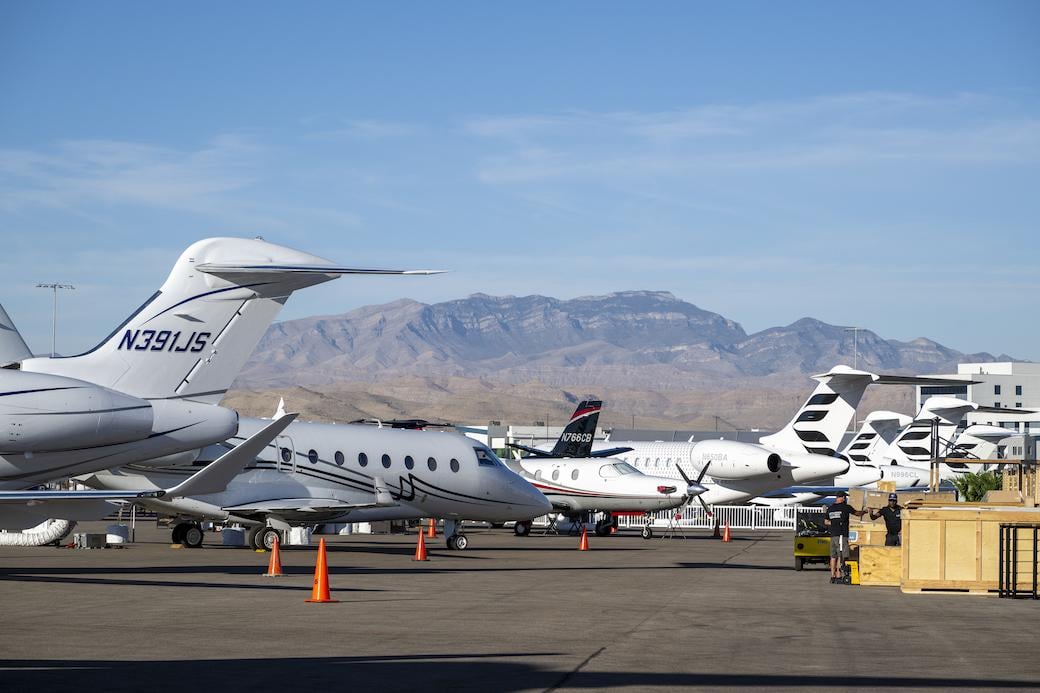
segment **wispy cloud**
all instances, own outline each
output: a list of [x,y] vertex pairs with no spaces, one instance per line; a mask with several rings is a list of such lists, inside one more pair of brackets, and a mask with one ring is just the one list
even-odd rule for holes
[[837,168],[889,162],[970,165],[1040,163],[1040,117],[1017,113],[1013,105],[980,95],[964,94],[942,99],[891,93],[860,93],[793,101],[738,105],[715,104],[675,111],[649,112],[572,112],[556,115],[496,116],[469,119],[463,127],[468,134],[497,143],[497,151],[481,157],[477,169],[479,179],[486,183],[501,184],[553,179],[612,179],[759,169]]
[[61,142],[43,151],[16,149],[0,150],[0,210],[11,212],[37,207],[71,208],[84,202],[95,203],[141,205],[191,211],[211,211],[212,197],[248,187],[255,179],[254,167],[262,148],[247,138],[236,135],[223,135],[213,139],[200,148],[186,150],[134,142],[102,140],[78,140]]
[[330,128],[313,130],[305,135],[308,139],[323,140],[340,140],[349,139],[372,140],[417,136],[426,130],[422,125],[415,123],[400,122],[379,120],[351,120]]

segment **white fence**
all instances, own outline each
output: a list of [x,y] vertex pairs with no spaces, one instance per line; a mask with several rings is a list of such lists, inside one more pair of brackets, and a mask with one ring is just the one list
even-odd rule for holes
[[[795,528],[796,516],[799,511],[807,513],[823,513],[825,508],[821,506],[806,506],[794,505],[773,507],[759,506],[709,506],[712,513],[711,518],[706,514],[702,506],[696,505],[658,512],[650,518],[651,527],[656,528],[678,527],[690,529],[713,529],[717,520],[721,527],[728,523],[731,529],[758,530],[787,530],[792,532]],[[640,529],[647,525],[647,516],[638,515],[618,517],[618,528]],[[546,517],[540,517],[533,523],[538,526],[543,526],[549,522]]]

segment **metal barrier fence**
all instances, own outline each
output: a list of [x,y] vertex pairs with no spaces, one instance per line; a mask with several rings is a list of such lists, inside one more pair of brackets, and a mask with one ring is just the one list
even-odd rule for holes
[[[749,505],[743,506],[708,506],[713,514],[709,517],[702,506],[698,504],[655,513],[649,518],[651,528],[679,527],[686,529],[713,529],[717,521],[720,526],[728,524],[733,529],[762,530],[795,530],[797,513],[824,513],[824,506],[808,506],[794,505],[773,507]],[[618,517],[618,527],[624,529],[641,529],[647,525],[648,517],[641,515]],[[547,524],[547,519],[541,516],[534,523],[539,526]]]
[[1037,552],[1040,547],[1040,524],[1001,524],[999,528],[999,562],[998,593],[1000,598],[1023,598],[1040,599],[1040,588],[1038,588],[1038,568],[1040,568],[1040,557]]

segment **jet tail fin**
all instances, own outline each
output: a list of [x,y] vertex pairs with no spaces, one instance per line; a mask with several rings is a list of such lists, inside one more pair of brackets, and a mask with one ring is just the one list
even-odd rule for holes
[[589,399],[579,403],[566,427],[550,453],[550,457],[586,458],[591,456],[593,442],[600,412],[602,408],[602,401]]
[[106,386],[145,399],[182,398],[208,403],[218,403],[292,292],[334,279],[345,274],[433,274],[435,270],[381,270],[352,268],[336,265],[319,257],[257,239],[213,238],[194,243],[180,256],[162,287],[105,340],[89,352],[76,356],[60,358],[32,358],[22,361],[23,370],[63,375]]
[[0,305],[0,368],[32,357],[31,351],[2,305]]

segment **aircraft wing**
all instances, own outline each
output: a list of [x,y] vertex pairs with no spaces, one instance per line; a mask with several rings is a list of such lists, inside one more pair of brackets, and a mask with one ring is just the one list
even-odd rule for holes
[[553,457],[551,453],[537,448],[517,443],[508,442],[507,446],[511,448],[520,450],[528,453],[532,456],[542,458],[549,458]]
[[225,453],[208,465],[181,483],[165,491],[167,497],[179,497],[205,495],[222,492],[231,480],[243,470],[246,464],[252,461],[290,424],[298,417],[297,412],[280,416],[239,445]]
[[342,512],[366,508],[386,507],[376,502],[364,503],[351,503],[329,498],[282,498],[225,507],[222,509],[231,513],[255,513],[276,514],[288,512],[299,513],[315,513]]
[[374,477],[373,481],[374,489],[374,498],[373,502],[354,503],[328,498],[281,498],[242,504],[222,508],[227,512],[275,514],[284,513],[320,513],[337,512],[344,513],[351,510],[370,508],[379,508],[392,507],[397,505],[390,494],[386,485],[381,477]]

